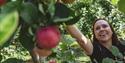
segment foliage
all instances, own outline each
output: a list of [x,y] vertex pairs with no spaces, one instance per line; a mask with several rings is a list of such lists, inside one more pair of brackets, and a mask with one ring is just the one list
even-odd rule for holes
[[[49,57],[52,58],[54,57],[59,60],[60,63],[76,63],[85,62],[89,62],[90,60],[91,59],[85,56],[87,55],[83,54],[83,50],[81,49],[77,43],[78,42],[74,42],[74,39],[69,35],[62,35],[62,40],[58,47],[52,51],[55,52]],[[56,56],[53,56],[54,55]],[[81,58],[83,59],[80,59]]]
[[25,61],[31,58],[29,55],[29,52],[21,45],[20,44],[19,39],[18,41],[17,36],[14,36],[14,39],[10,41],[9,46],[7,46],[2,49],[1,49],[0,53],[1,57],[0,61],[1,59],[1,63],[20,63]]
[[[35,35],[36,29],[50,25],[56,25],[60,26],[60,30],[62,35],[62,39],[57,47],[58,48],[53,49],[53,54],[48,57],[48,60],[52,58],[56,58],[60,63],[75,63],[86,62],[90,63],[90,59],[87,57],[86,56],[78,45],[73,38],[70,37],[72,36],[66,35],[67,33],[63,24],[68,24],[66,25],[73,24],[77,23],[76,24],[79,28],[86,36],[92,40],[92,34],[91,30],[93,21],[98,18],[106,18],[112,25],[115,29],[117,33],[122,40],[125,39],[125,30],[123,30],[125,25],[125,17],[124,12],[125,9],[123,5],[124,4],[124,0],[79,0],[74,0],[76,1],[70,4],[63,4],[59,3],[57,4],[55,0],[12,0],[8,0],[7,3],[6,3],[0,7],[0,46],[4,48],[2,49],[1,47],[0,58],[0,59],[3,63],[3,61],[7,62],[8,61],[21,59],[20,62],[23,61],[25,61],[26,58],[22,56],[27,56],[31,55],[32,57],[31,50],[33,49],[35,42]],[[117,52],[118,52],[116,48],[113,49],[113,54],[117,54]],[[107,61],[107,59],[104,59],[104,61]],[[6,59],[10,59],[8,60],[6,61]],[[111,60],[110,58],[108,61]],[[13,37],[17,36],[16,37],[16,38]],[[119,54],[118,54],[118,55],[122,56]],[[111,63],[113,62],[108,62]],[[5,35],[5,39],[4,37]],[[30,43],[30,47],[29,45]]]
[[[8,38],[12,35],[16,28],[18,24],[18,13],[15,11],[7,14],[1,14],[0,17],[0,48],[4,43],[5,42],[6,42]],[[9,33],[8,31],[9,29]],[[12,25],[12,23],[13,23],[13,24]]]
[[104,18],[108,20],[109,20],[109,21],[115,29],[118,35],[121,35],[118,37],[123,38],[124,38],[124,31],[121,29],[123,29],[124,21],[125,23],[124,14],[120,12],[118,12],[120,11],[116,9],[119,8],[111,4],[111,2],[107,0],[108,1],[104,0],[97,0],[93,1],[93,3],[86,5],[82,3],[77,2],[71,7],[75,9],[80,9],[76,11],[79,12],[83,13],[82,14],[82,18],[78,21],[78,25],[80,29],[84,32],[84,34],[90,38],[91,38],[92,31],[91,33],[92,23],[93,21],[98,18]]
[[114,46],[112,46],[111,50],[112,54],[117,58],[115,60],[110,58],[104,58],[102,62],[105,63],[124,63],[123,60],[118,60],[121,59],[124,57],[121,53],[120,53],[118,48]]
[[120,0],[118,3],[118,9],[123,12],[125,13],[125,9],[124,5],[125,1],[124,0]]

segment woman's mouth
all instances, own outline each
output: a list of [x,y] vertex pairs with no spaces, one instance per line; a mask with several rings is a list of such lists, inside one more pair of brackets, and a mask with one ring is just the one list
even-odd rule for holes
[[107,35],[98,35],[102,38],[103,38]]
[[105,32],[102,32],[98,35],[102,38],[107,37],[105,36],[109,33]]

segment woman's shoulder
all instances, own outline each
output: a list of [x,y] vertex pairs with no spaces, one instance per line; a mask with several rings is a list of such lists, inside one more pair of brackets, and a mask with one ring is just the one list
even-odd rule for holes
[[125,44],[121,43],[117,45],[117,47],[122,54],[125,55]]

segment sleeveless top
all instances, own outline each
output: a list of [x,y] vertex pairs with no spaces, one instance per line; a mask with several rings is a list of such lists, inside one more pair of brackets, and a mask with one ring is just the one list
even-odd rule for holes
[[[110,58],[114,60],[117,60],[115,59],[122,61],[124,61],[123,63],[125,63],[124,58],[123,60],[123,57],[122,59],[117,57],[113,55],[111,51],[110,51],[106,48],[100,44],[96,42],[93,42],[93,52],[91,56],[90,54],[90,58],[92,62],[93,63],[102,63],[102,60],[105,58]],[[119,44],[120,45],[115,45],[119,50],[120,54],[121,52],[124,57],[125,53],[124,55],[125,49],[125,45]]]

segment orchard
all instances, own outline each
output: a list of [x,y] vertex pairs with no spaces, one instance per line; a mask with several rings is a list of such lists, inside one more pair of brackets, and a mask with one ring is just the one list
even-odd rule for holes
[[[74,0],[0,0],[0,63],[91,63],[91,61],[89,57],[83,53],[83,51],[77,43],[75,39],[71,37],[69,33],[66,30],[66,25],[69,25],[76,24],[79,28],[86,36],[92,40],[92,33],[91,31],[92,23],[95,19],[100,17],[104,17],[109,20],[109,21],[114,27],[120,39],[123,43],[124,45],[125,37],[125,9],[125,0]],[[107,63],[112,63],[112,60],[107,58],[102,62],[106,63],[108,62],[105,61],[110,61]],[[115,48],[111,51],[115,54],[118,54],[117,49],[118,48]],[[120,60],[116,62],[120,63]]]

